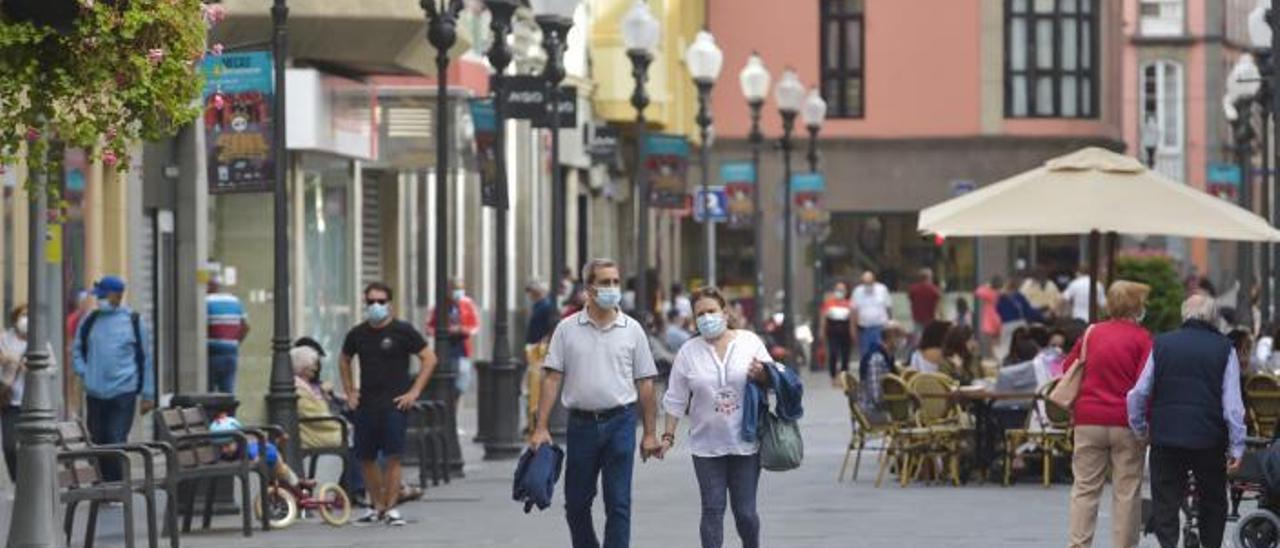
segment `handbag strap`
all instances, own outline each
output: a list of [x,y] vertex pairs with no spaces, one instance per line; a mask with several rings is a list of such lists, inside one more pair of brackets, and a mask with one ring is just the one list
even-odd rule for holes
[[1095,325],[1090,325],[1086,330],[1082,338],[1080,355],[1077,360],[1078,364],[1076,365],[1082,365],[1087,363],[1087,351],[1089,336]]

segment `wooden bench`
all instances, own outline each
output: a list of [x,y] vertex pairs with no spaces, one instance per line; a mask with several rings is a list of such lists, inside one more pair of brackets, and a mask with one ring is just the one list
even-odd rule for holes
[[[241,500],[242,528],[245,537],[252,536],[252,493],[249,481],[250,473],[259,473],[261,480],[261,492],[266,492],[266,484],[261,465],[250,459],[247,452],[250,435],[243,431],[212,432],[202,407],[160,409],[153,413],[158,437],[172,446],[176,454],[176,465],[172,474],[176,483],[188,487],[182,490],[182,506],[184,515],[183,532],[190,532],[194,511],[195,486],[203,485],[206,495],[203,516],[203,529],[211,528],[215,480],[226,478],[239,481],[242,495]],[[232,442],[236,445],[234,456],[224,457],[221,452],[222,445]],[[264,530],[269,529],[269,518],[264,511],[262,518]]]

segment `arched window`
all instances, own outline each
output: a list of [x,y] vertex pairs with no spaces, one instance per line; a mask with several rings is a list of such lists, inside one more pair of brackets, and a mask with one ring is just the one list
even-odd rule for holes
[[1141,71],[1139,101],[1139,127],[1146,127],[1150,122],[1158,131],[1157,159],[1162,155],[1181,155],[1184,147],[1185,121],[1183,70],[1181,63],[1167,60],[1158,60],[1143,64]]

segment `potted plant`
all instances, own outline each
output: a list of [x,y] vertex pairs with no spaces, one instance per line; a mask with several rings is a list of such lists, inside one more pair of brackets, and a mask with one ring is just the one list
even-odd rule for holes
[[206,29],[221,18],[221,6],[210,7],[197,0],[0,0],[0,74],[6,75],[0,79],[0,165],[13,163],[23,152],[29,169],[42,171],[51,165],[46,155],[50,140],[66,147],[84,149],[108,166],[125,169],[130,145],[142,140],[155,140],[169,136],[199,115],[195,102],[204,86],[199,64],[206,52]]

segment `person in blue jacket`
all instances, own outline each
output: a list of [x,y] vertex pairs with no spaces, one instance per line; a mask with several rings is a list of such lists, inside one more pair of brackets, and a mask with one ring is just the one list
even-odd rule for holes
[[[84,316],[76,329],[72,349],[74,372],[83,380],[86,396],[86,420],[94,444],[114,444],[127,442],[140,396],[140,411],[145,414],[155,408],[156,388],[147,329],[138,314],[122,303],[125,290],[125,280],[110,274],[94,284],[94,292],[99,301],[99,308]],[[106,459],[101,463],[104,479],[111,481],[119,480],[121,476],[118,463]]]

